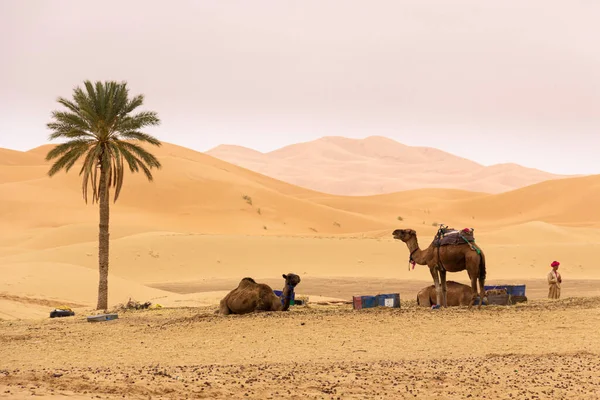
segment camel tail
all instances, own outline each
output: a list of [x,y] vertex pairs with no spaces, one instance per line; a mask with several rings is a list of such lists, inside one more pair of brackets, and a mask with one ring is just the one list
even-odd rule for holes
[[487,273],[486,268],[485,257],[483,253],[484,252],[481,252],[480,256],[479,273],[479,278],[481,282],[485,282],[486,277]]
[[420,305],[419,297],[417,294],[417,305]]

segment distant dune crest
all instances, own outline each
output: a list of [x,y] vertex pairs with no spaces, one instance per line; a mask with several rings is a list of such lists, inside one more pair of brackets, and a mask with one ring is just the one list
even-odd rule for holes
[[325,193],[341,195],[372,195],[424,188],[434,188],[457,189],[495,194],[509,191],[548,180],[570,177],[551,173],[510,163],[485,166],[472,161],[434,148],[408,146],[382,136],[372,136],[364,139],[352,139],[341,137],[325,137],[312,141],[291,145],[266,153],[235,145],[220,145],[206,152],[208,155],[289,183]]

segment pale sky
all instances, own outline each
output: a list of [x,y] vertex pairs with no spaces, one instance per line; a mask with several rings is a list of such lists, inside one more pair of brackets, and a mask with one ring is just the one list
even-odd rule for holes
[[64,1],[0,0],[0,147],[25,150],[47,143],[50,112],[58,107],[56,96],[68,97],[83,80],[127,80],[132,94],[145,93],[147,108],[158,112],[163,125],[150,131],[161,140],[204,151],[222,143],[237,144],[263,151],[324,136],[366,137],[373,135],[387,136],[406,144],[435,147],[487,165],[508,161],[557,173],[600,173],[600,0],[467,0],[259,1]]

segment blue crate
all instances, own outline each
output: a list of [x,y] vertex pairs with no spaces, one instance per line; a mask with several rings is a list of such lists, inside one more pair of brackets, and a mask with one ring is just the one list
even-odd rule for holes
[[526,285],[513,285],[511,291],[508,293],[512,296],[525,296],[526,289]]
[[378,306],[377,296],[353,296],[353,309],[373,308]]
[[506,289],[507,293],[508,294],[512,296],[525,296],[526,289],[526,285],[492,285],[490,286],[484,286],[485,291],[486,290],[501,289]]
[[396,308],[400,308],[400,296],[397,292],[392,294],[379,294],[376,296],[377,300],[378,306]]

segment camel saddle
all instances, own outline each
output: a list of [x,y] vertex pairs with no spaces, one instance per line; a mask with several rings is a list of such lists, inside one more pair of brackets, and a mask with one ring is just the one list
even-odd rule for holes
[[441,225],[432,243],[433,247],[438,247],[442,246],[468,244],[470,245],[475,242],[474,233],[472,228],[466,228],[459,231],[455,229],[447,227],[448,226]]

